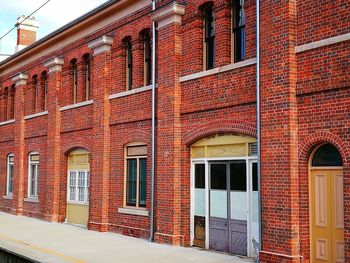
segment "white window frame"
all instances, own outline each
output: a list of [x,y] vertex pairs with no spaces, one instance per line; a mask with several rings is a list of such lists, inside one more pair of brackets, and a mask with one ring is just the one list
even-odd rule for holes
[[[34,199],[38,199],[38,186],[39,168],[39,160],[37,161],[32,161],[31,158],[32,156],[37,155],[40,157],[38,152],[32,152],[29,154],[28,163],[28,198]],[[32,169],[32,165],[35,166],[35,173],[36,171],[35,178],[35,183],[34,194],[31,193],[32,183],[32,176],[33,178]]]
[[[67,203],[74,204],[88,205],[89,203],[89,198],[90,178],[90,171],[86,169],[74,169],[68,171],[67,190]],[[79,173],[83,173],[84,175],[84,199],[83,201],[79,201]],[[75,178],[75,183],[74,187],[75,191],[74,196],[74,200],[71,200],[70,196],[71,196],[70,182],[71,178],[71,173],[75,173],[76,177]]]
[[6,195],[9,196],[13,196],[13,190],[14,186],[13,181],[14,174],[12,174],[12,192],[10,192],[10,166],[12,166],[12,173],[14,173],[14,161],[11,161],[10,163],[10,158],[14,157],[14,153],[13,155],[12,153],[7,156],[7,178]]

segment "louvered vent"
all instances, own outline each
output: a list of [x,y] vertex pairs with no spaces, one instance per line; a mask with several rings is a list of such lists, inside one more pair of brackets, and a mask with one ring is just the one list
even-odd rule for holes
[[249,152],[250,156],[257,155],[258,152],[257,143],[250,143],[249,146]]

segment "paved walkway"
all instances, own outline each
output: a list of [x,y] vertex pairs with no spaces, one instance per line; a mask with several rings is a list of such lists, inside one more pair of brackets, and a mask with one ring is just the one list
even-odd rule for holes
[[86,262],[107,263],[121,263],[125,262],[129,263],[138,262],[146,263],[150,262],[154,263],[158,262],[165,263],[183,263],[187,262],[200,263],[242,263],[253,262],[246,259],[242,259],[232,256],[209,251],[205,251],[194,248],[187,248],[151,243],[143,239],[134,238],[112,233],[101,233],[93,231],[89,231],[83,228],[62,224],[54,223],[50,223],[26,217],[19,216],[15,216],[0,212],[0,247],[2,248],[41,262],[47,262],[54,263],[61,262],[82,263]]

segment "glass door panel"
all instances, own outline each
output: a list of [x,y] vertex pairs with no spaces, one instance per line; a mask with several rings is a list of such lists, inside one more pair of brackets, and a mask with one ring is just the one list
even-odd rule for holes
[[225,218],[226,220],[228,215],[227,210],[227,170],[226,163],[222,163],[218,164],[215,163],[210,165],[210,185],[211,183],[210,192],[210,217]]

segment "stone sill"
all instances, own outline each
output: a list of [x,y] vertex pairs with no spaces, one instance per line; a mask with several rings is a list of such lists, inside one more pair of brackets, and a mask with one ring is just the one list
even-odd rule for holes
[[152,90],[152,85],[148,85],[148,86],[141,87],[126,91],[118,93],[113,94],[109,96],[109,98],[110,100],[118,98],[127,96],[138,93],[146,91]]
[[225,72],[244,67],[256,64],[257,61],[256,58],[251,58],[253,59],[250,59],[239,62],[232,64],[227,65],[200,72],[180,77],[180,82],[183,82],[192,80],[208,76],[214,75],[220,73]]
[[124,208],[118,208],[118,213],[134,215],[143,216],[147,216],[148,218],[149,214],[149,211],[144,209],[140,209],[134,208],[122,207]]
[[24,202],[37,203],[39,203],[39,200],[36,198],[24,198]]
[[61,111],[63,111],[77,108],[93,104],[93,100],[87,100],[89,101],[85,101],[78,103],[69,105],[61,107],[60,110]]
[[13,120],[9,120],[2,122],[0,122],[0,126],[1,126],[13,123],[15,122],[15,119],[11,119]]
[[3,199],[12,200],[13,199],[13,195],[7,195],[3,196]]
[[25,116],[24,119],[26,120],[34,118],[41,116],[43,116],[48,114],[48,111],[45,111],[41,112]]

